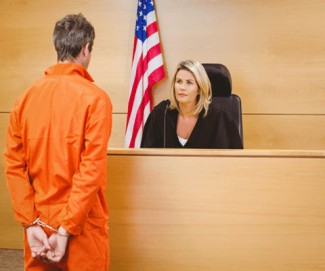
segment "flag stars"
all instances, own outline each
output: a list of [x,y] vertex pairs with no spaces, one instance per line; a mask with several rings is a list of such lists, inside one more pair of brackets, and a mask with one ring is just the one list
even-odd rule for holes
[[141,40],[146,38],[147,25],[148,15],[149,14],[152,12],[154,12],[154,4],[153,0],[139,0],[138,3],[137,17],[136,24],[135,32],[138,37],[142,37]]

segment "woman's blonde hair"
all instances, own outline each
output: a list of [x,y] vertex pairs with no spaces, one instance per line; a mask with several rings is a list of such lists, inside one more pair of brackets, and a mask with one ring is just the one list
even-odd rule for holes
[[177,73],[181,70],[186,70],[192,73],[195,79],[199,89],[199,94],[197,97],[197,103],[195,109],[193,113],[195,116],[199,115],[202,110],[204,110],[203,116],[207,116],[208,109],[211,102],[212,96],[211,84],[205,69],[201,63],[197,61],[193,60],[187,60],[179,63],[172,79],[172,83],[170,97],[170,109],[176,109],[180,111],[179,105],[176,98],[175,91],[175,84]]

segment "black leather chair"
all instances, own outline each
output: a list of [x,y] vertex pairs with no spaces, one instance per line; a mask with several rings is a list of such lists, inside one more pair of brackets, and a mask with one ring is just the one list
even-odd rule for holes
[[243,136],[242,113],[241,100],[239,96],[235,94],[232,94],[232,84],[230,72],[226,66],[222,64],[212,63],[202,63],[207,73],[211,83],[213,99],[221,106],[223,107],[230,116],[232,116],[237,126],[242,142],[244,147]]

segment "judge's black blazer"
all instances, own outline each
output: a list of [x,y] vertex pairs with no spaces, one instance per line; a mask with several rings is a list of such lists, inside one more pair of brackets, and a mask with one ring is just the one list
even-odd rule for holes
[[234,122],[224,110],[212,100],[212,101],[209,107],[207,116],[203,117],[203,112],[200,114],[196,124],[186,144],[182,146],[179,141],[176,132],[178,114],[178,110],[168,110],[169,100],[165,100],[157,105],[150,114],[145,124],[141,145],[142,148],[204,148],[209,149],[213,148],[218,149],[241,149],[243,148],[238,130]]

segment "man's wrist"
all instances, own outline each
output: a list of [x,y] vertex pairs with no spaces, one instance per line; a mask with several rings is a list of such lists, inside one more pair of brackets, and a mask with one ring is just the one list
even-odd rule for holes
[[61,226],[60,226],[57,231],[57,234],[61,236],[68,237],[72,235],[67,231]]
[[40,220],[40,218],[36,218],[33,222],[25,226],[24,225],[24,229],[26,229],[33,226],[38,225],[38,223]]

